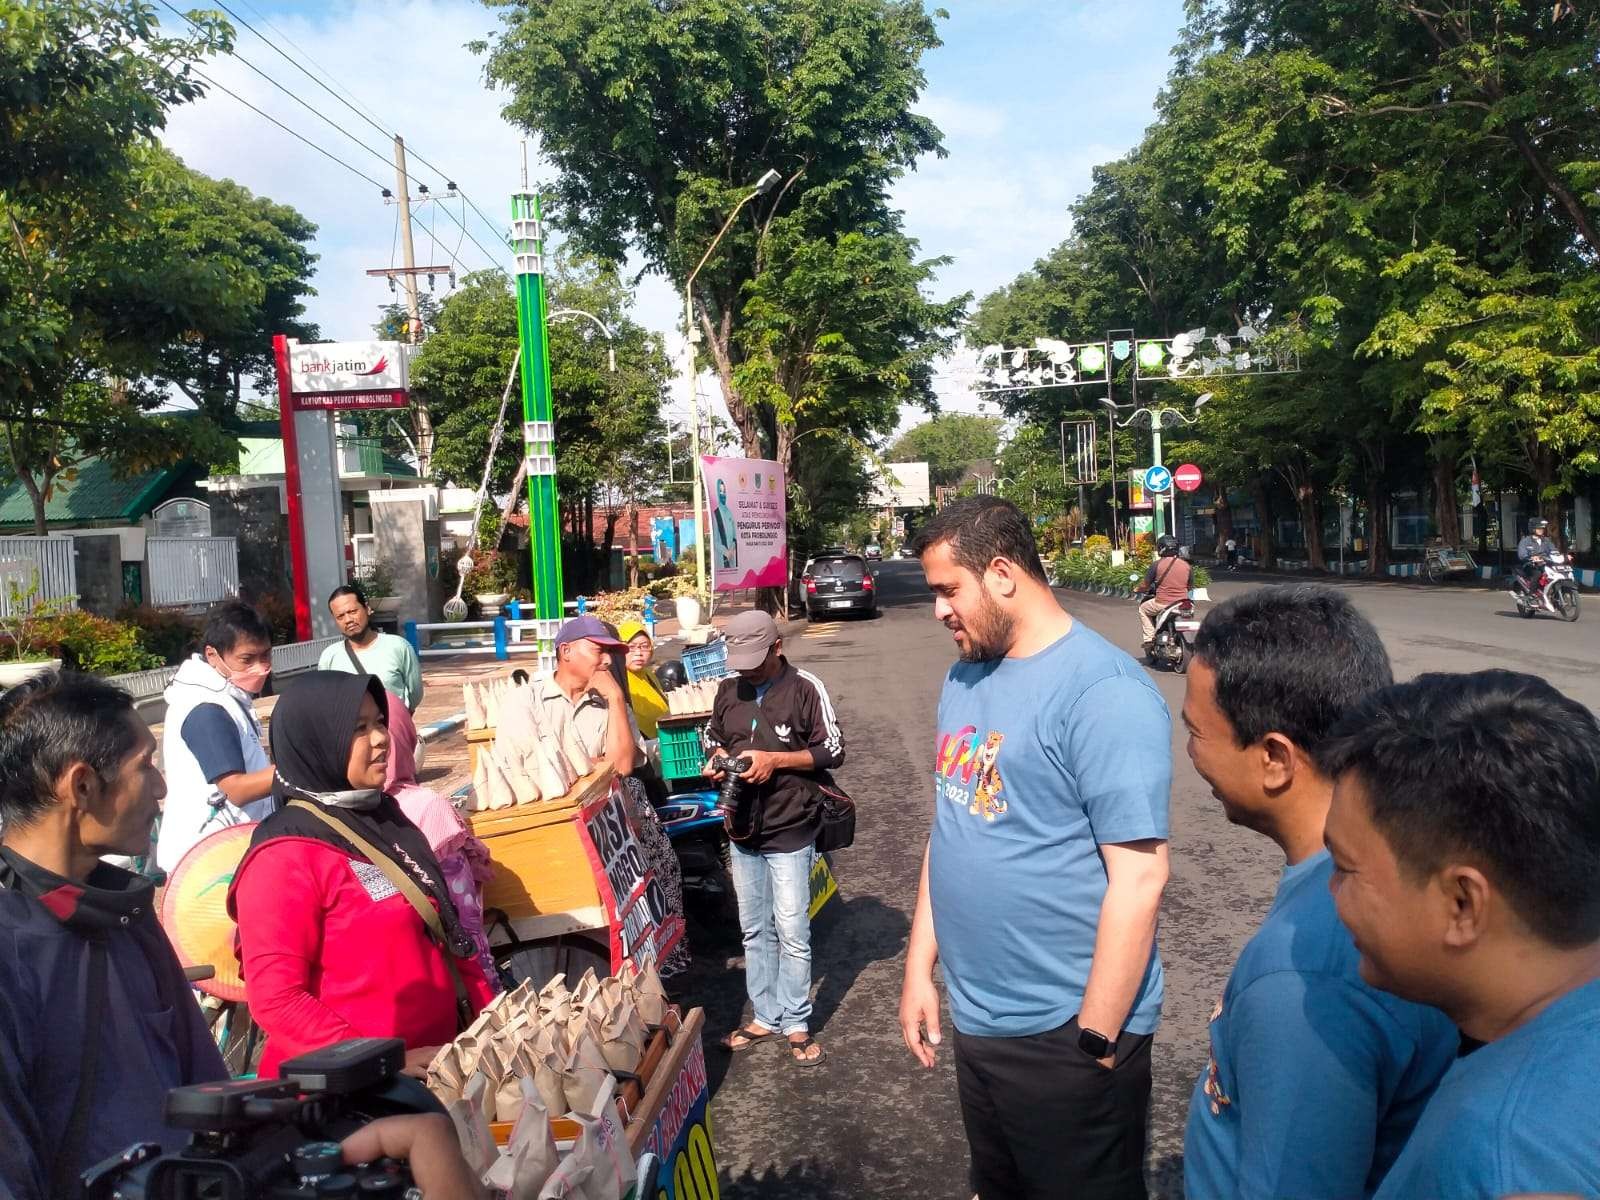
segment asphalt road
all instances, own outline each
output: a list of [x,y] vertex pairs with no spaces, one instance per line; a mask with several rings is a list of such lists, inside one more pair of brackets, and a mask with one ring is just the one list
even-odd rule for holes
[[[949,1053],[931,1073],[917,1067],[901,1043],[896,1021],[902,961],[931,810],[930,773],[938,692],[954,652],[950,637],[936,621],[916,563],[895,561],[882,565],[880,617],[805,627],[785,644],[788,655],[827,682],[846,734],[848,761],[840,780],[860,804],[856,845],[835,858],[842,898],[819,918],[813,941],[816,1008],[812,1029],[829,1056],[817,1067],[800,1068],[777,1046],[761,1046],[735,1057],[708,1045],[715,1141],[724,1195],[739,1198],[966,1198],[966,1152]],[[1153,1196],[1181,1197],[1182,1135],[1192,1084],[1205,1059],[1205,1023],[1233,959],[1266,910],[1282,863],[1273,845],[1230,825],[1189,764],[1175,719],[1171,878],[1159,933],[1167,980],[1166,1006],[1155,1046],[1149,1179]],[[1523,669],[1542,675],[1592,708],[1600,708],[1600,605],[1575,624],[1519,619],[1507,596],[1489,589],[1360,583],[1338,581],[1382,632],[1401,678],[1427,670]],[[691,911],[696,966],[676,991],[708,1012],[708,1042],[746,1017],[737,931],[726,919]],[[1079,619],[1131,652],[1138,641],[1137,619],[1128,601],[1062,591],[1063,604]],[[1156,680],[1175,715],[1182,703],[1183,679],[1159,672]],[[1218,600],[1263,581],[1229,578],[1211,588]]]

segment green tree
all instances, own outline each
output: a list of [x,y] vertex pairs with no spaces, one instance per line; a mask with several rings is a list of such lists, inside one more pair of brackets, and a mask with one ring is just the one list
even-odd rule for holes
[[211,423],[152,415],[165,397],[140,381],[156,374],[160,350],[236,304],[237,282],[223,264],[146,251],[152,214],[173,197],[175,163],[150,145],[168,108],[200,94],[188,65],[230,45],[227,26],[201,16],[191,37],[161,37],[148,5],[130,0],[61,0],[48,4],[8,2],[0,6],[0,235],[0,421],[12,470],[32,498],[36,532],[45,532],[45,504],[55,488],[71,482],[75,462],[97,454],[126,470],[220,449]]
[[[632,295],[616,274],[585,260],[556,256],[548,261],[549,308],[582,308],[604,321],[616,337],[611,344],[587,321],[557,321],[549,330],[557,457],[557,485],[570,541],[580,549],[573,587],[583,591],[593,582],[596,559],[608,555],[619,525],[633,537],[638,508],[656,499],[667,483],[666,430],[659,416],[672,377],[660,340],[629,317]],[[436,433],[434,468],[438,477],[476,489],[482,477],[489,438],[518,346],[515,292],[504,272],[486,271],[469,274],[440,307],[433,332],[419,348],[411,366],[414,393],[433,413]],[[511,507],[518,505],[523,481],[520,396],[513,385],[504,435],[491,468],[490,492],[511,494]],[[597,541],[592,532],[598,507],[606,530]],[[616,372],[609,371],[607,349],[615,350]]]
[[318,328],[304,321],[304,300],[315,293],[308,282],[318,256],[308,249],[317,228],[293,208],[256,195],[230,180],[215,180],[183,167],[176,158],[158,152],[153,163],[162,185],[155,203],[147,206],[133,253],[157,262],[187,261],[201,263],[227,280],[219,292],[224,302],[203,311],[188,330],[161,346],[151,373],[180,390],[208,420],[226,429],[237,421],[247,382],[275,408],[272,337],[280,332],[303,341],[318,340]]
[[995,418],[956,413],[938,415],[907,430],[895,439],[883,456],[886,462],[928,462],[930,487],[951,487],[973,463],[993,460],[996,456],[1003,423]]
[[[714,370],[746,455],[775,457],[803,487],[819,481],[799,460],[808,455],[833,461],[831,442],[888,432],[900,402],[932,402],[930,364],[963,302],[931,303],[922,292],[936,263],[921,262],[888,198],[889,186],[923,154],[941,152],[939,131],[911,109],[924,83],[920,56],[938,44],[933,19],[916,0],[688,0],[668,6],[642,0],[596,5],[584,0],[517,0],[503,6],[503,29],[488,48],[488,76],[511,92],[505,115],[537,135],[558,170],[553,214],[580,247],[614,263],[634,249],[648,266],[682,286],[759,175],[774,169],[782,182],[745,205],[694,281],[695,321],[706,363]],[[825,496],[816,491],[800,507],[818,512]]]

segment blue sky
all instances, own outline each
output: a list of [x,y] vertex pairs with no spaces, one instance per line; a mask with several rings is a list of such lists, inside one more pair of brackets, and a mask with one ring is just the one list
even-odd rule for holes
[[[895,198],[925,254],[954,257],[938,280],[941,295],[970,291],[978,297],[1006,283],[1069,233],[1066,206],[1088,186],[1091,167],[1127,151],[1149,122],[1182,18],[1182,0],[1060,0],[1038,4],[1017,0],[945,0],[950,17],[939,24],[945,45],[924,59],[928,83],[919,108],[942,126],[949,157],[926,160],[896,188]],[[212,78],[385,186],[395,187],[385,130],[399,131],[412,149],[454,179],[492,220],[502,221],[520,177],[521,134],[498,116],[502,99],[483,87],[480,61],[463,44],[494,30],[495,14],[473,0],[319,3],[228,0],[229,5],[298,62],[322,66],[375,120],[368,125],[247,30],[240,29],[237,54],[295,92],[370,148],[364,150],[231,57],[206,66]],[[297,207],[319,226],[317,292],[309,309],[329,340],[367,336],[378,307],[389,299],[388,285],[364,272],[394,262],[395,208],[385,205],[375,187],[280,131],[227,95],[214,93],[172,114],[165,140],[192,166]],[[469,270],[487,265],[495,244],[480,219],[459,202],[444,202],[418,214],[435,236],[418,235],[418,261],[458,259]],[[676,304],[665,282],[648,278],[640,287],[638,317],[673,341]],[[947,408],[972,409],[971,401],[955,382],[941,389]],[[443,181],[413,160],[411,173],[441,191]],[[450,218],[463,220],[480,250]]]

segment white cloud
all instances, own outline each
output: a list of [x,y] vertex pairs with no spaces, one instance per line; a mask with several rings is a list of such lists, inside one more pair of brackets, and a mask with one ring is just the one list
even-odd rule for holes
[[[490,218],[490,227],[459,202],[443,201],[418,209],[418,221],[435,229],[439,245],[418,234],[418,262],[457,251],[466,268],[484,267],[489,260],[444,213],[448,205],[500,265],[509,267],[510,254],[493,240],[509,222],[509,196],[521,186],[522,134],[499,114],[505,98],[484,86],[483,60],[464,45],[495,30],[497,17],[477,0],[356,0],[273,16],[267,36],[287,35],[284,51],[298,60],[307,52],[378,115],[378,130],[241,28],[238,52],[370,147],[364,150],[230,56],[205,67],[216,80],[372,178],[365,182],[217,91],[172,113],[165,141],[193,167],[297,208],[320,227],[314,248],[320,255],[309,312],[329,339],[365,336],[391,294],[386,280],[367,278],[364,271],[396,262],[394,207],[383,204],[379,187],[396,188],[388,132],[404,134],[414,176],[439,192],[445,182],[422,159],[448,173]],[[1164,71],[1178,0],[1130,0],[1114,7],[1082,0],[1059,4],[958,3],[945,42],[925,63],[930,82],[918,108],[943,129],[949,158],[924,160],[893,189],[924,255],[954,257],[936,281],[940,297],[971,290],[977,299],[1008,282],[1068,234],[1067,205],[1088,186],[1090,167],[1121,154],[1136,141]],[[648,275],[639,286],[636,316],[677,350],[681,300],[666,280]],[[976,407],[957,379],[940,382],[949,408]],[[530,169],[535,183],[551,174],[534,154]]]
[[[227,177],[302,212],[319,226],[316,248],[320,255],[309,313],[330,339],[366,336],[380,307],[392,299],[386,280],[366,278],[364,271],[397,263],[395,206],[385,204],[375,183],[397,191],[389,131],[403,135],[410,155],[409,174],[437,195],[451,179],[489,216],[492,228],[460,201],[441,200],[414,210],[418,222],[437,231],[438,249],[425,233],[416,234],[418,263],[456,251],[469,269],[490,265],[487,251],[508,268],[510,255],[493,240],[509,221],[509,195],[520,186],[521,134],[498,114],[503,98],[482,85],[482,60],[465,49],[465,43],[492,30],[495,18],[472,0],[412,0],[401,4],[327,8],[308,15],[276,16],[272,24],[295,45],[282,47],[297,60],[302,47],[377,115],[379,129],[368,123],[251,34],[240,28],[237,52],[371,148],[365,150],[261,78],[236,57],[223,56],[203,68],[213,79],[371,178],[365,181],[275,127],[220,90],[172,113],[164,141],[192,167],[210,175]],[[485,249],[475,247],[442,210],[447,206]],[[444,180],[420,160],[433,163],[450,177]]]

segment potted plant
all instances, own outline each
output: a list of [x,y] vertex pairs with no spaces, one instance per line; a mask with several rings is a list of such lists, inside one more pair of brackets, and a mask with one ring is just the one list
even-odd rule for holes
[[10,657],[0,664],[0,689],[12,687],[37,675],[60,668],[62,660],[49,654],[51,647],[47,639],[50,619],[71,605],[72,597],[42,601],[37,597],[38,588],[36,580],[24,588],[13,582],[7,584],[8,602],[6,615],[0,616],[0,627],[9,641]]
[[362,568],[359,578],[374,613],[390,613],[396,611],[399,606],[391,563],[386,559],[378,559]]
[[508,555],[496,552],[472,569],[466,581],[466,590],[473,594],[480,607],[480,615],[486,617],[496,615],[509,598],[517,583],[517,574],[514,560]]

